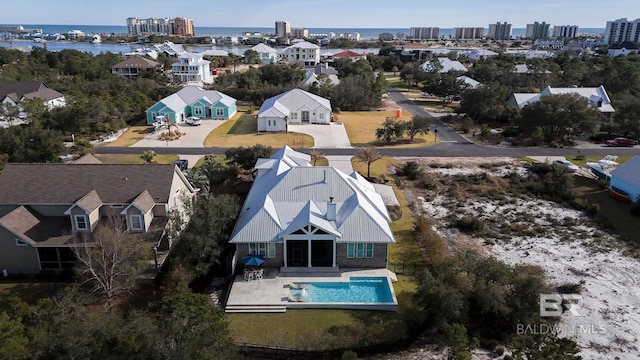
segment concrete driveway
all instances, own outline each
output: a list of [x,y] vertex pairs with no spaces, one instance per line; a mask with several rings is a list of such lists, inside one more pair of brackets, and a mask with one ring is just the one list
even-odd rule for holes
[[314,148],[352,148],[345,127],[340,123],[329,123],[328,125],[324,124],[306,124],[302,125],[294,124],[290,124],[288,128],[290,132],[296,132],[306,134],[312,136],[314,139]]
[[208,119],[206,120],[202,120],[202,124],[198,126],[193,126],[182,123],[178,124],[179,131],[186,134],[179,139],[171,141],[164,141],[158,139],[161,133],[167,130],[162,130],[148,135],[143,139],[130,146],[133,147],[172,147],[179,148],[204,147],[204,141],[210,132],[227,121],[225,120],[214,120]]

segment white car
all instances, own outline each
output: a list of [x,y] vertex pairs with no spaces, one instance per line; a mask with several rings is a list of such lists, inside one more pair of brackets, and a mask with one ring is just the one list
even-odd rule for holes
[[573,173],[573,172],[577,172],[579,169],[579,167],[567,160],[554,160],[552,164],[562,168],[567,171]]
[[189,117],[188,116],[185,120],[186,124],[193,125],[191,126],[196,126],[201,125],[201,119],[197,117],[193,116]]

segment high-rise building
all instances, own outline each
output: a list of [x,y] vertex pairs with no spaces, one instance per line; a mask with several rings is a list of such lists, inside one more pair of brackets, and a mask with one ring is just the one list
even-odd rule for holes
[[193,36],[194,32],[193,19],[179,18],[172,19],[166,18],[149,18],[143,19],[135,17],[131,17],[126,20],[127,22],[128,33],[135,35],[159,35],[182,36]]
[[291,31],[291,26],[290,21],[276,21],[275,24],[275,34],[277,38],[284,38],[292,36]]
[[194,31],[193,20],[185,18],[179,17],[174,19],[173,18],[174,24],[174,31],[175,35],[180,36],[194,36],[195,32]]
[[453,35],[454,39],[465,40],[478,40],[483,38],[484,34],[484,27],[455,27]]
[[511,39],[512,33],[512,24],[508,24],[507,22],[502,23],[498,22],[495,24],[489,24],[487,38],[494,40],[507,40]]
[[574,25],[563,25],[557,26],[557,25],[553,27],[553,31],[552,33],[554,38],[575,38],[577,35],[578,30],[578,26]]
[[609,44],[620,43],[625,41],[640,42],[640,18],[632,21],[630,21],[625,18],[621,18],[614,21],[607,21],[604,37],[605,43]]
[[307,28],[295,28],[291,30],[291,36],[295,38],[309,38],[309,32]]
[[541,23],[535,22],[532,24],[527,24],[525,34],[525,38],[533,40],[540,39],[545,39],[549,37],[549,32],[550,24],[546,24],[544,21]]
[[437,40],[439,37],[439,27],[410,27],[410,37],[417,40]]

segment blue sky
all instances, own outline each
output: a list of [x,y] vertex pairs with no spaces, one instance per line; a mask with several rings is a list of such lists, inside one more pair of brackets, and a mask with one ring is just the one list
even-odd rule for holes
[[414,26],[436,26],[444,28],[459,26],[481,26],[486,28],[489,23],[507,21],[517,28],[525,27],[527,23],[546,21],[552,25],[570,24],[586,28],[604,28],[607,21],[625,17],[632,19],[640,18],[640,0],[616,0],[615,6],[608,6],[601,0],[583,0],[579,1],[551,0],[524,1],[520,0],[493,0],[489,1],[467,0],[449,1],[409,0],[398,1],[390,0],[243,0],[236,1],[202,0],[112,0],[106,1],[66,0],[62,1],[46,0],[0,0],[0,24],[68,24],[91,25],[126,25],[126,17],[175,17],[180,16],[194,19],[195,26],[231,27],[235,26],[258,27],[273,27],[276,20],[290,20],[293,27],[322,28],[408,28]]

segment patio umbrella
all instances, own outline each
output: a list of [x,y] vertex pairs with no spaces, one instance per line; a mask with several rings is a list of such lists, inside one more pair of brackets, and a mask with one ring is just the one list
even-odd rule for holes
[[252,254],[252,255],[245,256],[241,259],[242,263],[246,266],[259,266],[263,264],[266,260],[263,256],[259,255]]

